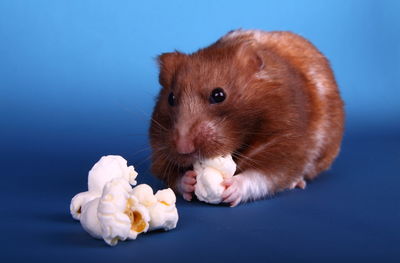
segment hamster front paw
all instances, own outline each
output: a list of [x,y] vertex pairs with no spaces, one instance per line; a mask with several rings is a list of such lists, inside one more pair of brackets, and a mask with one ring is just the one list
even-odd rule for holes
[[229,203],[230,207],[234,207],[238,205],[242,200],[242,191],[240,179],[237,175],[232,177],[224,180],[222,184],[226,187],[225,191],[223,192],[222,197],[224,203]]
[[178,191],[182,194],[183,198],[187,201],[191,201],[193,196],[194,188],[195,190],[196,178],[197,174],[194,171],[190,170],[188,171],[185,172],[185,173],[179,181],[178,184]]
[[305,178],[300,178],[299,180],[294,182],[290,185],[289,189],[292,189],[299,188],[304,190],[305,189],[307,184],[305,180],[303,179]]

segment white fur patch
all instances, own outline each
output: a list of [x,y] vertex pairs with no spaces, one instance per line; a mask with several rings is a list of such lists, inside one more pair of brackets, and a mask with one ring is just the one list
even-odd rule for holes
[[251,30],[248,32],[251,32],[252,36],[255,41],[260,42],[262,41],[264,32],[263,32],[259,30]]
[[255,74],[255,76],[256,78],[266,80],[270,80],[271,78],[269,74],[263,70],[260,71]]
[[327,104],[326,101],[328,100],[327,95],[329,94],[330,90],[332,84],[319,64],[310,63],[307,72],[307,76],[308,78],[315,88],[316,94],[318,98],[320,106],[319,113],[321,117],[317,122],[317,127],[312,131],[312,137],[314,142],[308,153],[308,158],[307,162],[304,167],[303,171],[303,175],[312,175],[316,173],[316,159],[320,156],[323,149],[327,141],[328,137],[329,127],[329,123],[326,117],[328,114]]
[[242,202],[251,201],[263,198],[269,194],[273,188],[273,183],[263,174],[257,171],[251,170],[247,170],[237,175],[236,175],[238,180],[240,181],[240,187],[242,196],[241,200]]
[[324,118],[320,120],[319,125],[313,132],[313,134],[314,146],[309,150],[308,155],[308,160],[304,167],[303,171],[303,175],[310,175],[315,174],[316,170],[315,162],[318,157],[319,157],[324,146],[326,142],[327,130],[326,124],[326,120]]
[[318,94],[321,107],[321,118],[317,122],[317,127],[312,132],[314,144],[310,149],[308,155],[308,160],[304,167],[303,171],[303,175],[313,174],[316,172],[315,161],[319,157],[327,139],[328,128],[328,123],[326,119],[327,110],[325,101],[327,100],[326,96],[329,91],[329,83],[327,79],[321,71],[320,73],[318,67],[311,67],[308,71],[309,76],[315,87]]
[[222,39],[223,40],[229,40],[240,37],[244,36],[248,36],[254,39],[255,41],[260,42],[261,42],[265,33],[264,31],[258,30],[244,30],[240,29],[231,32],[225,35]]
[[313,66],[309,68],[308,72],[308,76],[310,76],[312,81],[316,88],[318,93],[321,97],[323,97],[327,94],[328,90],[328,82],[326,78],[324,73],[320,72],[318,67]]
[[224,40],[226,40],[236,38],[244,35],[246,31],[242,30],[238,29],[240,30],[235,30],[231,32],[230,32],[221,38]]

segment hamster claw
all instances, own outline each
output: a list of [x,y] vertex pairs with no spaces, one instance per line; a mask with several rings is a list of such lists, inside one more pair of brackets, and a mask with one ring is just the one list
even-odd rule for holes
[[182,195],[184,200],[191,202],[189,201],[191,201],[193,196],[192,195],[191,193],[183,193],[183,195]]
[[305,189],[306,187],[306,180],[305,182],[304,178],[301,178],[300,180],[293,183],[292,184],[290,187],[290,189],[301,188],[301,189]]

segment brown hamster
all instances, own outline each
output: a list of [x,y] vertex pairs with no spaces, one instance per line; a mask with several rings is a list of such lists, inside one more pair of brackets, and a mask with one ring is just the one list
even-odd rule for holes
[[283,190],[298,187],[304,188],[307,180],[313,179],[321,172],[329,168],[339,151],[343,133],[344,119],[343,105],[334,76],[328,61],[309,41],[298,35],[288,32],[268,32],[256,30],[238,30],[230,32],[211,45],[191,54],[176,52],[162,54],[158,58],[160,68],[159,81],[162,86],[152,117],[153,121],[150,128],[150,142],[153,150],[152,157],[152,172],[185,198],[191,200],[197,175],[191,170],[193,162],[200,158],[209,158],[231,153],[238,166],[236,174],[232,179],[224,182],[226,189],[223,196],[225,202],[233,206],[243,202],[259,199]]

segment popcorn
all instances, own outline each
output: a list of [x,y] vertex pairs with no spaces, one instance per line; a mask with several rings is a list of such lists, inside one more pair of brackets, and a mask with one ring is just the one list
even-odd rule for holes
[[156,193],[155,197],[157,198],[157,203],[151,207],[149,207],[149,211],[151,219],[150,222],[150,230],[163,229],[166,231],[173,229],[176,227],[178,219],[179,219],[177,209],[175,205],[176,201],[176,197],[172,189],[168,188],[169,189],[160,190]]
[[208,159],[196,162],[194,165],[194,170],[197,175],[195,189],[195,193],[198,199],[205,202],[213,204],[219,204],[222,200],[222,194],[225,188],[222,184],[223,180],[229,178],[233,176],[236,170],[236,164],[233,160],[231,155],[227,155],[211,159]]
[[160,190],[159,189],[155,195],[156,199],[160,202],[166,205],[175,205],[176,201],[176,197],[174,193],[171,188],[167,188],[169,189]]
[[103,156],[93,167],[90,171],[88,177],[88,191],[75,195],[71,201],[70,208],[71,214],[74,219],[80,220],[82,227],[94,238],[102,239],[111,246],[115,246],[119,240],[136,239],[139,234],[152,230],[159,229],[170,230],[176,227],[178,219],[178,213],[175,205],[176,201],[176,197],[174,193],[171,189],[160,190],[154,195],[153,190],[149,185],[145,184],[139,185],[132,189],[131,185],[136,185],[136,180],[137,174],[132,166],[127,166],[126,160],[119,156],[113,156]]
[[100,200],[100,198],[95,198],[82,206],[82,212],[80,216],[80,220],[81,224],[85,231],[87,231],[91,236],[95,238],[100,239],[102,238],[102,232],[99,220],[98,221],[97,213],[98,207]]
[[83,205],[99,197],[100,196],[96,193],[94,193],[87,191],[88,192],[83,192],[76,195],[75,195],[71,201],[70,208],[70,212],[73,218],[77,220],[80,220],[82,216],[81,214],[83,209]]
[[77,194],[71,201],[70,210],[72,217],[77,220],[80,220],[81,215],[82,205],[96,198],[101,196],[104,187],[106,183],[110,181],[114,178],[119,178],[121,177],[127,180],[132,186],[137,184],[136,180],[137,174],[133,166],[127,166],[127,161],[120,156],[112,155],[107,156],[103,156],[92,168],[89,172],[88,177],[88,191]]
[[134,239],[141,233],[147,231],[149,227],[150,216],[148,211],[138,200],[132,193],[132,189],[128,182],[122,178],[116,178],[105,185],[101,199],[98,207],[97,216],[101,226],[102,232],[102,237],[106,243],[112,246],[116,245],[119,240]]
[[140,184],[133,188],[132,192],[136,197],[142,205],[146,206],[147,207],[153,206],[157,202],[157,198],[154,196],[153,191],[153,190],[149,185],[145,184]]
[[170,230],[176,227],[178,219],[178,215],[177,210],[175,205],[176,201],[176,197],[174,193],[170,188],[162,190],[160,190],[154,195],[151,187],[145,184],[141,184],[133,188],[132,193],[137,197],[139,201],[142,205],[146,206],[149,211],[150,215],[150,230],[162,229],[166,230]]
[[120,156],[112,155],[103,156],[92,168],[89,172],[88,179],[88,191],[97,193],[101,194],[106,183],[110,181],[114,178],[118,178],[121,177],[127,180],[132,186],[137,184],[136,180],[137,174],[133,166],[127,166],[127,161]]
[[104,239],[106,243],[112,246],[116,245],[119,240],[135,239],[139,234],[148,231],[150,218],[149,211],[142,205],[141,205],[136,197],[132,195],[132,189],[127,181],[122,178],[116,178],[106,184],[101,197],[93,200],[83,205],[81,217],[81,225],[92,237]]

